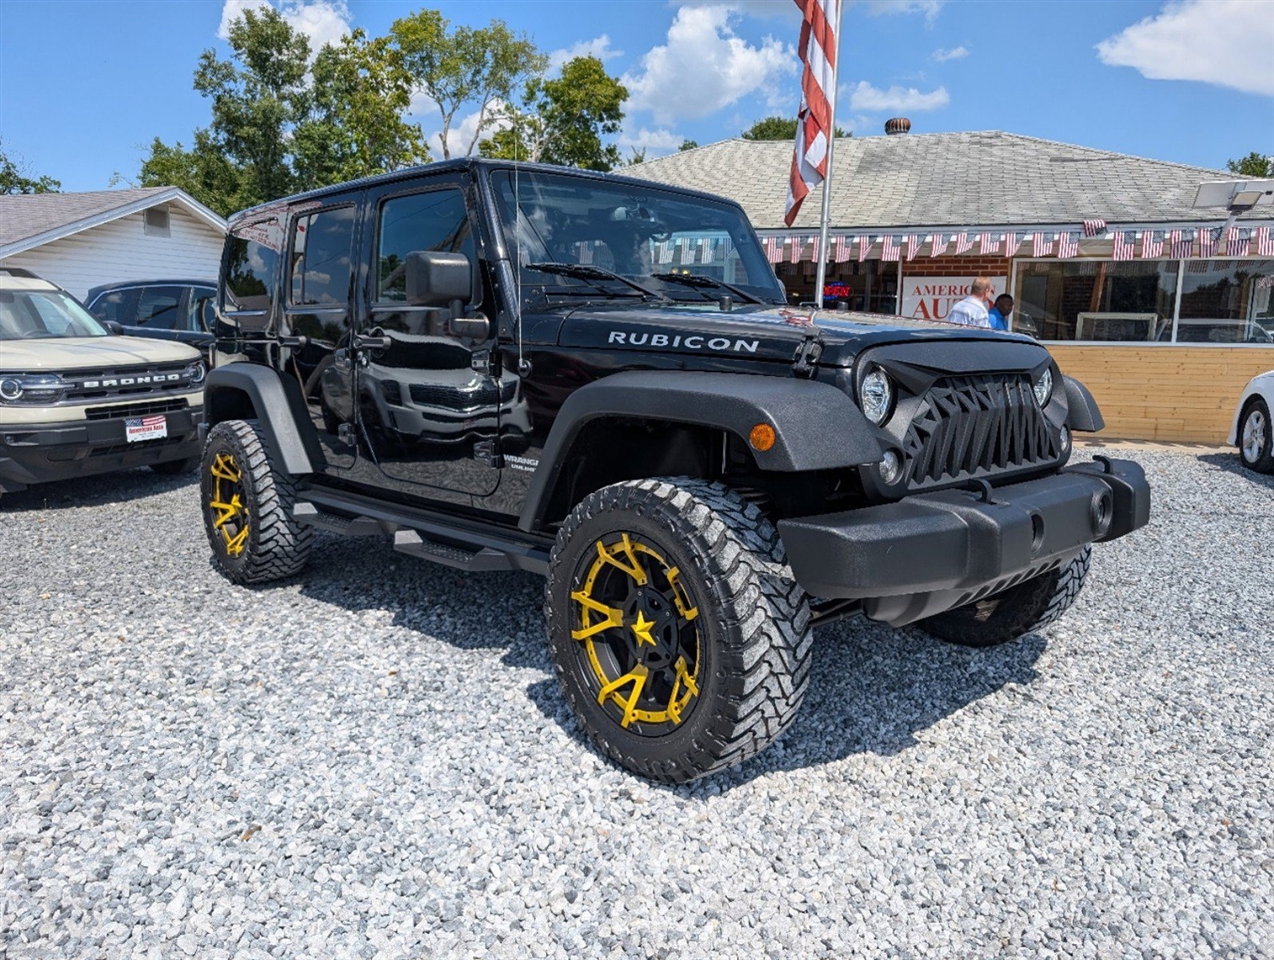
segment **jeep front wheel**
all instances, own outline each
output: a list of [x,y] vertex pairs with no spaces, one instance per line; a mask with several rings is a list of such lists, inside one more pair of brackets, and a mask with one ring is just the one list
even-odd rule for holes
[[200,492],[206,531],[217,566],[230,580],[243,584],[267,582],[296,574],[306,563],[314,535],[309,528],[298,523],[291,514],[296,492],[291,478],[274,467],[255,420],[220,422],[209,431],[200,466]]
[[686,478],[628,481],[603,488],[582,501],[564,522],[552,552],[545,611],[555,667],[568,702],[591,739],[603,753],[631,771],[663,782],[683,782],[738,764],[762,750],[793,722],[808,684],[812,640],[807,599],[794,582],[777,531],[759,510],[722,485]]

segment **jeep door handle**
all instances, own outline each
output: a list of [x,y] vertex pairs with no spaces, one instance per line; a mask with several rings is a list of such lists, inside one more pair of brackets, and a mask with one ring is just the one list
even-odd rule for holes
[[352,346],[356,349],[383,350],[388,349],[392,346],[393,340],[388,336],[378,336],[356,335],[352,341]]

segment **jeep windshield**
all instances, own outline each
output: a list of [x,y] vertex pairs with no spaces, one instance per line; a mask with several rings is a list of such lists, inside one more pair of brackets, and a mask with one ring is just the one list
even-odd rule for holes
[[746,217],[732,204],[668,190],[653,184],[639,186],[536,171],[501,170],[490,175],[507,249],[519,268],[524,308],[532,309],[560,301],[590,299],[656,300],[701,304],[727,295],[741,302],[785,304],[783,293]]
[[14,289],[15,281],[8,281],[0,287],[0,341],[13,340],[108,336],[108,331],[69,295],[59,290],[51,289]]

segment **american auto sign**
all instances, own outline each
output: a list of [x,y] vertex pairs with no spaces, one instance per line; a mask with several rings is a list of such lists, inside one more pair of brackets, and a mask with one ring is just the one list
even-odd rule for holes
[[[900,315],[911,319],[944,319],[954,304],[970,295],[970,288],[974,277],[908,277],[903,279]],[[991,277],[993,296],[1006,292],[1006,277]]]

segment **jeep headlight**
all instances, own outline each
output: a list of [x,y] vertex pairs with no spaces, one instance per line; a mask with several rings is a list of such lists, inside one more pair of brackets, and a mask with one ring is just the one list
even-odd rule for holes
[[183,375],[193,387],[202,383],[206,375],[206,366],[202,360],[197,360],[188,365],[183,371]]
[[890,378],[883,370],[877,367],[872,369],[862,378],[859,388],[859,403],[864,414],[873,424],[880,425],[887,420],[892,410],[894,399],[894,387]]
[[1035,381],[1033,385],[1033,392],[1038,403],[1041,408],[1045,407],[1051,398],[1053,389],[1053,378],[1049,367],[1045,367],[1041,375]]
[[60,376],[54,374],[0,375],[0,401],[8,403],[36,404],[57,402],[63,399],[68,387]]

